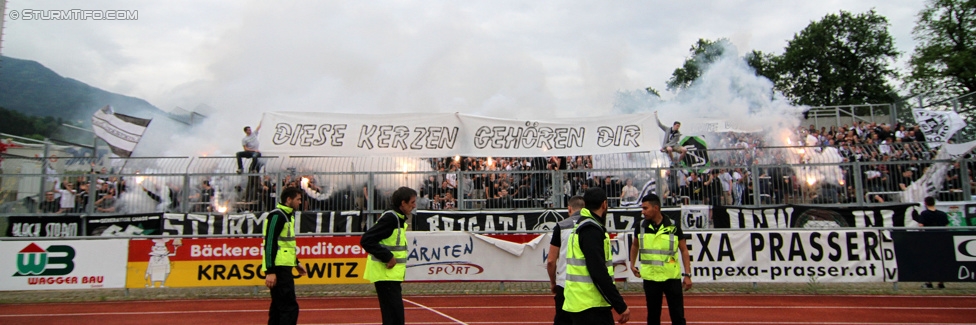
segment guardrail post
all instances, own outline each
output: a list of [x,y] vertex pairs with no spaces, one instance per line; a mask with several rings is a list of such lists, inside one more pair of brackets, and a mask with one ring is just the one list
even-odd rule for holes
[[468,210],[465,204],[468,200],[465,199],[466,194],[464,185],[466,184],[465,177],[466,173],[459,170],[455,170],[457,183],[455,190],[457,194],[454,199],[457,201],[455,208],[459,210]]
[[181,200],[180,209],[181,213],[188,213],[191,205],[189,201],[190,184],[189,180],[190,176],[184,173],[183,178],[183,185],[181,193]]
[[564,189],[562,188],[564,175],[562,171],[554,170],[550,171],[551,175],[552,188],[551,195],[550,199],[552,203],[552,209],[564,207],[562,200],[564,197]]
[[[375,221],[373,213],[370,213],[378,199],[376,195],[374,179],[374,173],[370,171],[367,175],[367,193],[368,197],[366,201],[366,205],[365,207],[367,215],[366,225],[367,229],[373,225]],[[367,231],[364,228],[363,231]]]
[[[44,194],[46,190],[45,188],[47,175],[47,171],[49,166],[50,146],[49,140],[45,137],[44,144],[41,171],[40,184],[39,190],[35,204],[27,209],[32,213],[38,212],[36,211],[45,196]],[[59,175],[51,175],[54,177],[59,177]],[[53,190],[57,190],[56,188]]]
[[751,181],[753,186],[752,190],[753,200],[753,205],[758,206],[762,205],[760,194],[760,189],[761,185],[759,182],[759,169],[757,165],[750,166],[751,172]]
[[856,201],[859,206],[865,206],[865,200],[864,196],[865,194],[861,176],[862,174],[861,167],[861,163],[858,161],[854,161],[854,163],[852,166],[852,174],[851,176],[853,180],[855,188]]
[[[671,179],[671,175],[676,171],[674,170],[668,170],[669,176],[667,177],[662,177],[661,175],[663,169],[659,168],[652,168],[653,177],[656,178],[656,182],[655,186],[656,186],[655,192],[659,195],[659,199],[663,202],[667,202],[665,197],[664,188],[664,182],[668,182],[669,190],[671,185],[669,181]],[[670,189],[673,191],[676,189]]]
[[[89,173],[87,179],[88,177],[88,191],[87,195],[88,197],[85,208],[86,214],[90,214],[94,213],[95,201],[97,198],[97,179],[94,173]],[[75,189],[80,191],[80,189]]]
[[961,159],[960,157],[960,174],[961,188],[963,193],[962,200],[965,201],[971,201],[973,196],[971,190],[972,192],[972,187],[970,182],[968,162]]

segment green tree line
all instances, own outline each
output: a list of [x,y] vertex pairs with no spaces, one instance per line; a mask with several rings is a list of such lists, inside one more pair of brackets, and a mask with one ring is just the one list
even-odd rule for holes
[[41,140],[49,137],[55,133],[64,121],[60,118],[56,118],[51,116],[40,117],[30,116],[11,110],[0,107],[0,132],[13,135]]
[[[919,43],[911,54],[906,73],[901,73],[895,65],[897,58],[903,54],[896,51],[887,18],[872,10],[862,13],[839,12],[826,15],[795,34],[780,54],[752,50],[741,58],[759,74],[771,80],[776,90],[798,105],[821,106],[892,103],[921,94],[931,103],[976,92],[976,0],[928,0],[923,10],[918,13],[913,36]],[[675,69],[667,83],[667,90],[677,92],[694,85],[706,67],[720,57],[732,44],[725,38],[716,40],[700,39],[690,47],[689,54],[682,66]],[[960,113],[971,111],[975,103],[964,103]],[[656,93],[655,89],[648,87],[647,92]]]

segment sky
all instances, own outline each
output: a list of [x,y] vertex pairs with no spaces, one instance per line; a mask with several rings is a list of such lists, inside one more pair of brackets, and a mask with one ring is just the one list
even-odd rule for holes
[[[579,117],[613,114],[615,93],[655,87],[669,100],[677,95],[665,91],[667,78],[689,55],[689,47],[699,39],[729,38],[741,54],[753,50],[781,54],[788,41],[811,22],[840,10],[861,13],[873,8],[888,19],[897,49],[903,54],[895,67],[902,70],[915,45],[911,32],[924,0],[801,1],[550,1],[297,1],[291,2],[208,0],[137,1],[91,0],[82,2],[9,0],[1,54],[40,62],[58,73],[109,91],[142,98],[164,110],[191,109],[205,104],[213,110],[204,112],[239,131],[239,125],[258,122],[263,111],[300,111],[350,113],[400,113],[455,112],[504,118]],[[139,19],[123,21],[65,21],[10,19],[10,10],[137,10]]]

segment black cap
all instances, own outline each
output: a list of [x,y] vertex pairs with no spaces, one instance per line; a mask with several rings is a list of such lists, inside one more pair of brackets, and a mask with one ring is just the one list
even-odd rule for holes
[[585,206],[590,207],[598,207],[607,200],[607,196],[605,190],[599,187],[593,187],[585,190],[583,197]]

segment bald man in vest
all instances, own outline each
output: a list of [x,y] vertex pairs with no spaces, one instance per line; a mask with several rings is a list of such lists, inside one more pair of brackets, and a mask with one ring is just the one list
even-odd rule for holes
[[572,325],[572,320],[570,314],[562,310],[565,299],[564,292],[566,273],[566,253],[568,246],[567,244],[576,222],[580,217],[579,213],[584,207],[584,199],[580,196],[572,196],[568,202],[567,207],[569,215],[568,217],[560,221],[554,226],[546,262],[550,283],[551,292],[555,294],[556,313],[554,319],[553,325]]

